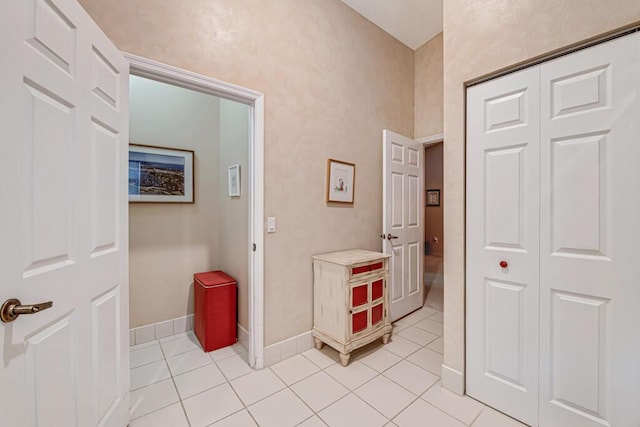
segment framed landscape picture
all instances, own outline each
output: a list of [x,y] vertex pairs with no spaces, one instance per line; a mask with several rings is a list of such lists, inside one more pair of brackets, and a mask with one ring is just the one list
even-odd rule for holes
[[129,144],[129,153],[128,193],[130,202],[173,203],[194,203],[194,151],[154,146]]
[[337,203],[354,204],[354,199],[355,169],[355,164],[329,159],[328,161],[327,184],[327,202]]

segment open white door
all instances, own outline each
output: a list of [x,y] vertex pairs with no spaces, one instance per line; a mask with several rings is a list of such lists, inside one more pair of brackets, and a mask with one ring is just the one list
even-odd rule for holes
[[[21,315],[10,323],[0,323],[0,383],[3,389],[0,401],[1,425],[6,426],[126,426],[129,417],[128,302],[127,258],[128,254],[127,174],[128,114],[128,63],[75,0],[32,0],[0,2],[0,50],[2,54],[0,112],[0,170],[2,175],[0,221],[0,304],[14,297],[27,304],[52,301],[53,307],[31,315]],[[6,315],[16,311],[5,307]]]
[[390,255],[389,280],[390,314],[392,322],[423,306],[424,298],[423,273],[424,221],[424,149],[422,144],[411,139],[384,129],[383,136],[383,252]]

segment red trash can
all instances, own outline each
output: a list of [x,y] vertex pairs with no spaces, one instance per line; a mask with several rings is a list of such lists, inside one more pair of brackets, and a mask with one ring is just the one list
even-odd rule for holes
[[207,352],[236,343],[236,292],[237,284],[234,278],[221,271],[212,271],[194,274],[194,331],[203,349]]

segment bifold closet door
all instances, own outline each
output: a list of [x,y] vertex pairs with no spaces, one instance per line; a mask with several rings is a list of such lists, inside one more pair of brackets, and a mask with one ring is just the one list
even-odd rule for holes
[[466,276],[467,394],[530,425],[538,424],[539,243],[539,67],[534,67],[467,89],[467,200],[466,229],[467,243]]
[[640,426],[640,34],[635,33],[558,59],[541,65],[541,88],[540,313],[541,317],[540,344],[540,425],[545,427]]

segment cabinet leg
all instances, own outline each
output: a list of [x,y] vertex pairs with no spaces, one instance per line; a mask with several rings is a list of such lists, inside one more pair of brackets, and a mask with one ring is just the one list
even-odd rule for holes
[[343,366],[347,366],[348,362],[350,358],[350,353],[346,354],[344,354],[340,353],[340,356],[341,362]]
[[316,349],[321,350],[323,348],[324,344],[320,339],[314,337],[314,340]]
[[391,334],[389,333],[387,333],[383,335],[382,340],[383,344],[387,344],[389,340]]

